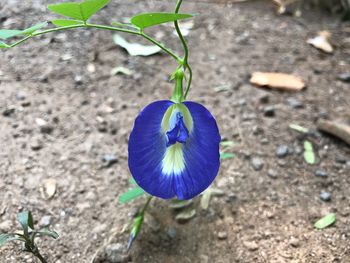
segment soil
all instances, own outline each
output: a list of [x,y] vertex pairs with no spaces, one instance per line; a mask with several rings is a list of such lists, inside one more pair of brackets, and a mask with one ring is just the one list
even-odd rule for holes
[[[336,138],[314,131],[318,118],[340,119],[349,123],[350,85],[337,79],[338,74],[350,72],[350,25],[328,14],[313,10],[305,11],[300,18],[276,15],[273,4],[265,1],[249,1],[237,4],[194,1],[185,1],[182,11],[198,13],[188,39],[191,52],[190,61],[194,70],[193,86],[189,98],[206,106],[216,118],[223,137],[236,143],[230,151],[236,154],[235,158],[224,160],[214,186],[224,191],[226,195],[212,199],[208,210],[204,211],[199,206],[199,197],[195,198],[193,206],[198,212],[188,223],[178,224],[167,201],[157,199],[152,203],[141,234],[127,256],[125,249],[128,238],[127,226],[138,208],[142,207],[144,198],[124,205],[118,204],[118,198],[129,186],[130,176],[127,165],[127,140],[135,118],[140,110],[152,101],[169,98],[173,84],[166,80],[176,65],[167,55],[161,54],[146,58],[128,56],[126,52],[113,44],[111,33],[97,30],[75,30],[39,37],[13,49],[0,52],[0,130],[0,231],[18,230],[15,217],[19,211],[31,209],[38,225],[50,217],[50,227],[61,235],[57,241],[46,238],[39,242],[41,250],[50,262],[89,262],[110,244],[122,244],[122,259],[134,262],[216,262],[313,262],[317,263],[350,262],[350,178],[350,147]],[[37,0],[29,1],[11,0],[0,3],[0,28],[24,28],[41,21],[57,18],[45,10],[45,5],[54,1]],[[108,24],[139,12],[173,10],[174,1],[152,1],[113,1],[92,19],[97,23]],[[302,92],[291,93],[257,88],[249,84],[249,75],[255,71],[276,71],[299,75],[308,85]],[[306,44],[307,39],[316,35],[319,30],[331,31],[335,52],[331,55],[325,54]],[[20,247],[13,244],[0,248],[0,262],[37,262],[31,255],[23,253]],[[180,53],[180,46],[169,25],[148,30]],[[316,220],[331,212],[337,213],[335,225],[318,231],[312,226]],[[303,158],[303,142],[306,138],[313,143],[316,155],[316,165],[308,165]],[[117,66],[124,66],[135,72],[130,76],[121,75],[111,76],[110,70]],[[57,183],[56,194],[51,199],[44,194],[48,179]],[[292,122],[311,129],[311,135],[303,135],[288,128]],[[102,160],[104,154],[115,154],[119,160],[108,167]],[[290,153],[284,158],[276,157],[276,149],[281,145],[287,145]],[[261,170],[255,171],[251,162],[257,158],[264,164]],[[331,200],[327,202],[320,200],[321,191],[331,192]],[[292,98],[299,100],[303,107],[292,108],[288,102]],[[45,119],[49,126],[40,130],[37,124],[37,118]],[[325,170],[328,175],[327,179],[315,176],[316,170]],[[148,43],[135,37],[124,36],[130,41]],[[264,114],[269,105],[274,107],[273,114]]]

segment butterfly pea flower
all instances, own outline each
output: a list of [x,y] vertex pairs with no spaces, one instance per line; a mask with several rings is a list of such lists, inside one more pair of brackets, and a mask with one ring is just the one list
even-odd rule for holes
[[138,185],[151,195],[165,199],[176,197],[181,200],[191,199],[206,189],[213,181],[217,175],[220,163],[219,146],[221,137],[215,120],[209,111],[203,105],[193,102],[187,101],[180,103],[175,103],[172,101],[165,100],[154,102],[145,107],[139,114],[135,121],[133,129],[130,135],[128,148],[129,152],[128,161],[131,173]]

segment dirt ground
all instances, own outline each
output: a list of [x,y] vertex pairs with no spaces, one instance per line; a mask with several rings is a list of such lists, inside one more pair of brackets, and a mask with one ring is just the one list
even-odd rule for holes
[[[0,52],[0,232],[18,229],[15,214],[24,209],[32,210],[38,224],[48,224],[61,235],[58,241],[46,239],[39,246],[50,262],[91,262],[95,255],[109,244],[118,244],[123,260],[135,262],[213,262],[218,263],[241,262],[306,262],[311,263],[350,262],[350,149],[345,143],[333,137],[316,132],[307,137],[315,146],[317,164],[309,165],[304,162],[302,151],[304,136],[290,129],[289,124],[296,123],[315,130],[318,118],[350,120],[350,85],[337,79],[337,75],[350,71],[350,23],[341,23],[334,17],[315,11],[306,12],[301,18],[276,15],[273,5],[264,1],[250,1],[238,4],[221,4],[186,1],[182,11],[199,13],[188,37],[191,53],[190,58],[194,71],[193,85],[189,99],[204,104],[216,117],[222,136],[234,142],[235,159],[224,160],[214,186],[225,191],[225,196],[212,199],[208,211],[201,211],[198,205],[196,217],[184,224],[176,223],[174,213],[162,199],[153,201],[141,235],[127,257],[125,251],[128,235],[125,228],[135,212],[144,203],[142,199],[123,205],[118,204],[118,196],[128,188],[130,175],[127,166],[127,139],[139,110],[152,101],[169,98],[173,85],[166,80],[176,65],[168,56],[161,54],[146,58],[129,56],[113,44],[111,33],[94,30],[78,30],[42,36],[13,49]],[[34,0],[30,1],[10,0],[0,2],[0,28],[19,28],[56,17],[45,10],[45,5],[56,1]],[[259,89],[249,84],[249,75],[255,71],[277,71],[295,74],[303,78],[308,85],[302,92],[292,93]],[[175,1],[115,1],[92,20],[107,24],[143,11],[171,11]],[[325,28],[332,33],[335,52],[331,55],[324,54],[306,44],[306,40]],[[9,245],[0,249],[0,262],[36,262],[31,255],[21,253],[20,246]],[[149,31],[180,53],[180,46],[170,27],[162,26]],[[331,212],[338,214],[335,225],[321,231],[315,230],[312,224],[319,218]],[[57,182],[57,193],[49,200],[43,193],[43,187],[50,178]],[[111,68],[122,65],[136,72],[131,76],[110,76]],[[117,155],[118,162],[108,167],[101,160],[105,154]],[[289,154],[283,158],[276,157],[276,149],[282,145],[288,146]],[[49,125],[48,129],[40,130],[36,122],[37,117],[46,120]],[[264,164],[261,170],[254,170],[251,162],[257,158]],[[322,190],[331,193],[331,200],[327,202],[320,200]],[[315,175],[317,170],[324,170],[328,175],[325,179]],[[290,103],[292,99],[300,102],[298,107]],[[137,37],[126,36],[128,40],[137,41]],[[270,106],[275,107],[272,114],[267,113]],[[196,197],[194,207],[199,204]],[[156,33],[159,29],[166,34]]]

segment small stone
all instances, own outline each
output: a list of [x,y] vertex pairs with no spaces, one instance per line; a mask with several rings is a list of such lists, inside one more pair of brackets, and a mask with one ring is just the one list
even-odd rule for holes
[[350,82],[350,72],[346,72],[348,73],[343,73],[338,75],[338,79],[344,82]]
[[104,250],[104,258],[99,262],[117,263],[121,263],[128,262],[130,258],[124,251],[123,246],[122,244],[118,243],[114,243],[106,246]]
[[297,238],[293,237],[292,237],[289,242],[289,243],[291,246],[296,248],[300,246],[300,242]]
[[337,163],[345,164],[347,161],[345,157],[339,154],[337,154],[335,160]]
[[219,240],[223,240],[227,239],[228,235],[227,232],[223,231],[219,231],[221,232],[218,232],[217,236]]
[[42,149],[43,145],[41,141],[37,138],[35,138],[31,141],[30,145],[31,149],[35,151],[37,151],[41,149]]
[[13,106],[8,106],[2,113],[2,115],[6,117],[10,117],[15,111],[15,107]]
[[276,151],[276,155],[278,158],[282,158],[287,156],[289,152],[289,149],[287,145],[282,145],[278,146],[278,147]]
[[264,108],[264,116],[269,117],[274,117],[275,115],[275,107],[273,106],[268,106]]
[[268,93],[264,93],[260,95],[259,98],[260,103],[266,104],[269,103],[270,97]]
[[50,215],[46,215],[42,217],[39,223],[39,224],[41,227],[45,227],[50,226],[52,217]]
[[259,171],[263,168],[264,164],[264,162],[259,158],[255,157],[251,159],[251,164],[252,166],[255,171]]
[[16,95],[16,99],[19,101],[22,101],[26,99],[26,94],[23,92],[19,91]]
[[79,75],[78,75],[74,77],[74,81],[76,85],[80,85],[83,84],[83,77]]
[[267,174],[270,178],[275,179],[278,177],[277,172],[275,170],[269,169],[267,173]]
[[303,107],[303,103],[297,99],[292,97],[288,97],[290,98],[287,98],[287,102],[289,106],[295,109],[301,108]]
[[116,155],[112,154],[105,154],[102,158],[102,160],[104,164],[105,167],[109,167],[118,162],[118,159]]
[[331,193],[326,191],[321,191],[320,198],[322,201],[327,202],[331,201]]
[[323,178],[327,178],[328,177],[328,173],[326,171],[322,170],[318,170],[315,172],[315,176]]
[[40,118],[36,118],[35,121],[39,128],[41,133],[45,133],[50,134],[53,130],[54,129],[52,125],[50,124],[45,120]]
[[176,239],[177,235],[177,231],[175,227],[169,227],[166,231],[167,236],[172,239]]
[[5,233],[11,231],[12,222],[9,220],[7,220],[0,223],[0,232],[4,232]]
[[258,250],[259,246],[258,245],[255,241],[250,242],[248,241],[244,241],[243,243],[246,248],[250,251],[254,251]]

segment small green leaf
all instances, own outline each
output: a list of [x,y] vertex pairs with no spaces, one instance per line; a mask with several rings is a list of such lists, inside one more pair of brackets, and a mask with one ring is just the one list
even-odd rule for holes
[[53,20],[51,21],[55,26],[60,27],[64,27],[69,26],[82,24],[82,21],[77,20],[61,19],[56,19],[58,20]]
[[33,220],[33,219],[32,215],[30,211],[26,211],[22,212],[17,215],[17,219],[21,225],[25,236],[28,236],[29,232],[29,228],[34,229]]
[[295,124],[291,124],[288,126],[292,129],[302,133],[308,133],[309,131],[308,129],[299,125]]
[[130,22],[141,29],[145,29],[144,28],[153,26],[169,22],[173,22],[173,21],[185,19],[193,17],[193,15],[191,14],[185,14],[165,13],[144,13],[132,17]]
[[0,247],[11,241],[20,240],[20,241],[24,241],[24,239],[19,236],[15,234],[0,234]]
[[145,194],[145,192],[142,188],[138,187],[134,188],[129,190],[125,193],[119,197],[119,202],[121,203],[125,203],[135,199]]
[[129,250],[140,232],[144,219],[144,215],[142,212],[142,214],[136,217],[133,222],[133,226],[131,231],[130,236],[127,247],[127,250]]
[[4,30],[0,30],[0,39],[6,39],[11,38],[20,34],[21,34],[22,31],[20,30],[12,30],[2,29]]
[[50,228],[44,227],[46,228],[43,228],[37,231],[34,232],[37,234],[43,236],[47,236],[51,237],[55,239],[59,238],[59,234],[58,233],[54,231],[49,229]]
[[96,13],[106,5],[108,4],[109,0],[85,0],[85,1],[78,3],[71,3],[73,2],[49,5],[48,8],[51,11],[57,14],[68,17],[78,20],[86,22],[90,17]]
[[220,159],[222,160],[229,159],[235,157],[235,154],[231,153],[222,153],[224,152],[220,153]]
[[41,22],[43,23],[39,23],[31,27],[24,30],[19,34],[21,35],[29,35],[42,28],[48,25],[48,23],[46,22]]
[[0,42],[0,48],[9,48],[10,46],[5,43],[1,41]]
[[314,225],[315,228],[319,229],[323,229],[333,224],[336,220],[336,214],[332,213],[330,213],[317,221]]
[[128,53],[132,56],[149,56],[157,53],[161,51],[161,48],[155,45],[149,45],[147,46],[136,43],[130,43],[128,42],[118,34],[115,34],[113,37],[114,42],[118,45],[122,47],[127,50]]
[[234,146],[234,142],[232,141],[221,141],[220,144],[222,147],[227,148],[232,148]]
[[137,185],[137,184],[134,178],[131,177],[129,180],[129,183],[132,185]]
[[313,146],[312,146],[311,142],[310,142],[306,140],[305,142],[304,140],[304,158],[307,163],[311,165],[315,164],[315,154],[313,150]]

